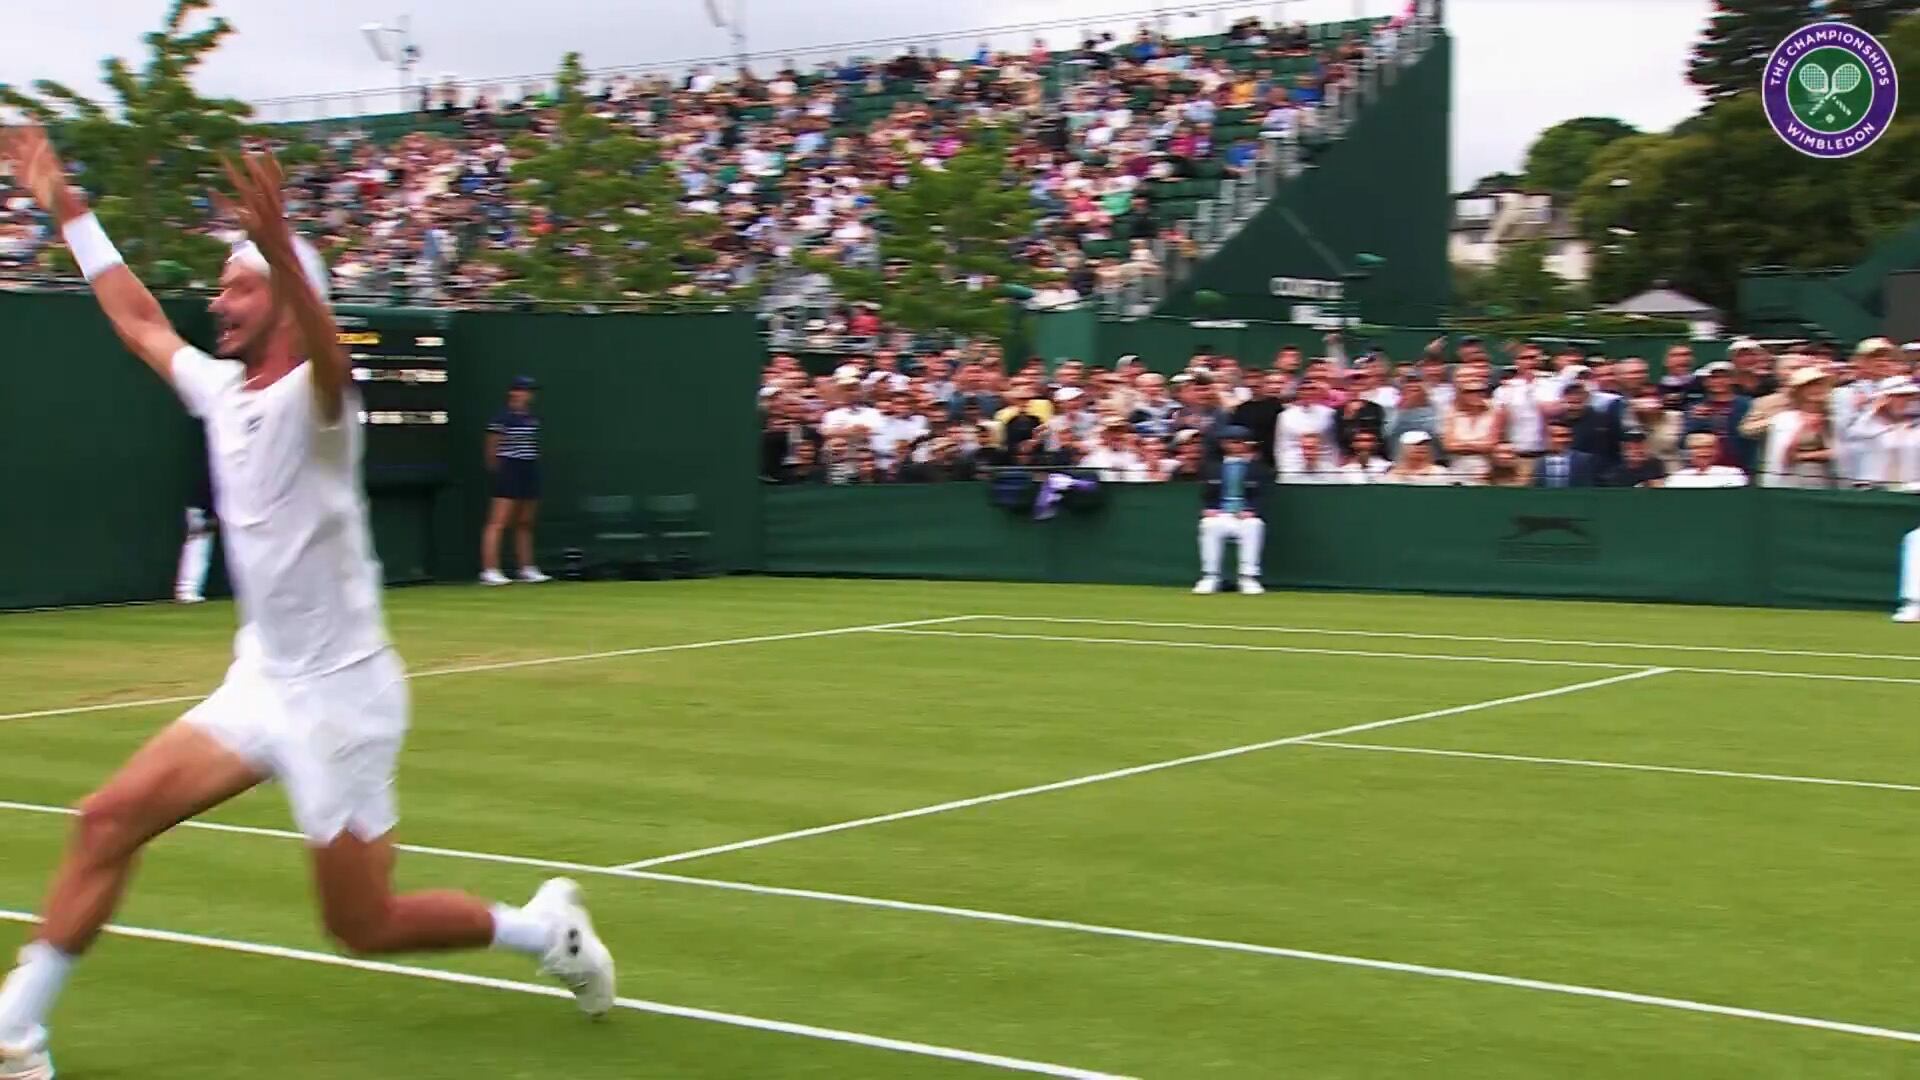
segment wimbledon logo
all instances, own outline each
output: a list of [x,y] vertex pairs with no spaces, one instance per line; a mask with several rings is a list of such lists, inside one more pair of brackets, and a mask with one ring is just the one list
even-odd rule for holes
[[1764,72],[1763,97],[1766,115],[1773,129],[1793,148],[1814,157],[1843,158],[1861,152],[1884,134],[1894,116],[1898,95],[1897,75],[1887,50],[1871,35],[1847,23],[1829,22],[1805,26],[1788,37],[1771,53]]

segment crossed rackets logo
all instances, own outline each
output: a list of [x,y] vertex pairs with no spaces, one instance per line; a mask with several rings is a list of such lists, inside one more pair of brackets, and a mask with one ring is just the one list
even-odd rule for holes
[[1861,152],[1885,134],[1898,103],[1897,73],[1883,45],[1870,34],[1842,21],[1807,25],[1781,42],[1768,59],[1761,89],[1766,115],[1773,129],[1796,150],[1815,157],[1838,158]]

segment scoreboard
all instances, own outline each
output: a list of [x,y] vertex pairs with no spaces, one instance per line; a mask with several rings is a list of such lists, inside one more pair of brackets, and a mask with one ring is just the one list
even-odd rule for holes
[[369,488],[434,485],[447,481],[453,447],[449,428],[450,392],[447,340],[450,318],[447,312],[420,309],[343,306],[335,310],[340,343],[349,354],[352,376],[362,400],[360,417],[365,439],[366,478]]

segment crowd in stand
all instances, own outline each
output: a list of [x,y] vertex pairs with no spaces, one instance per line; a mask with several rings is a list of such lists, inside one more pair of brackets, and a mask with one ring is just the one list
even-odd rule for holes
[[[1085,297],[1162,273],[1166,252],[1193,254],[1182,224],[1155,210],[1146,195],[1155,183],[1235,175],[1255,161],[1267,136],[1295,138],[1312,125],[1313,106],[1350,80],[1370,44],[1359,36],[1315,42],[1305,26],[1267,28],[1253,19],[1236,25],[1227,39],[1244,64],[1143,28],[1127,40],[1104,34],[1075,49],[998,53],[985,49],[957,61],[909,50],[886,60],[851,60],[804,73],[789,66],[764,78],[744,70],[730,78],[701,67],[681,77],[615,77],[593,86],[592,109],[621,130],[656,140],[679,182],[683,209],[724,222],[713,263],[688,267],[682,291],[723,291],[779,270],[798,250],[863,265],[876,257],[876,192],[906,183],[913,165],[937,168],[965,145],[976,122],[1016,134],[1011,159],[1042,218],[1013,254],[1046,274],[1051,303]],[[296,195],[289,207],[300,227],[322,241],[342,297],[421,302],[480,296],[501,282],[486,253],[525,245],[553,224],[513,183],[514,137],[552,132],[556,118],[548,91],[527,92],[514,101],[448,87],[424,90],[416,129],[382,141],[373,132],[334,125],[319,135],[318,157],[288,170]],[[0,207],[0,273],[16,280],[43,275],[47,230],[32,214]]]
[[1417,360],[1397,365],[1376,350],[1351,357],[1332,334],[1319,360],[1287,347],[1264,369],[1203,349],[1171,379],[1147,370],[1137,357],[1121,357],[1111,365],[1011,363],[992,345],[906,358],[892,349],[848,359],[826,374],[812,375],[791,355],[773,358],[762,382],[762,478],[768,482],[846,484],[969,480],[1006,465],[1081,470],[1108,482],[1198,481],[1228,433],[1245,436],[1283,484],[1387,484],[1531,487],[1870,487],[1920,492],[1920,342],[1899,347],[1882,338],[1864,339],[1849,354],[1815,342],[1776,352],[1746,338],[1731,343],[1727,359],[1697,366],[1690,346],[1676,343],[1653,363],[1514,341],[1497,364],[1487,343],[1468,337],[1452,352],[1437,340]]

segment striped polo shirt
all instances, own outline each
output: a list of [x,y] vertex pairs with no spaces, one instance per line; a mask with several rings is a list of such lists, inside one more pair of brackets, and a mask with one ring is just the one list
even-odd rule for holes
[[534,461],[539,459],[539,418],[528,412],[520,412],[509,409],[497,415],[490,423],[487,430],[499,438],[495,456],[500,459],[527,461]]

